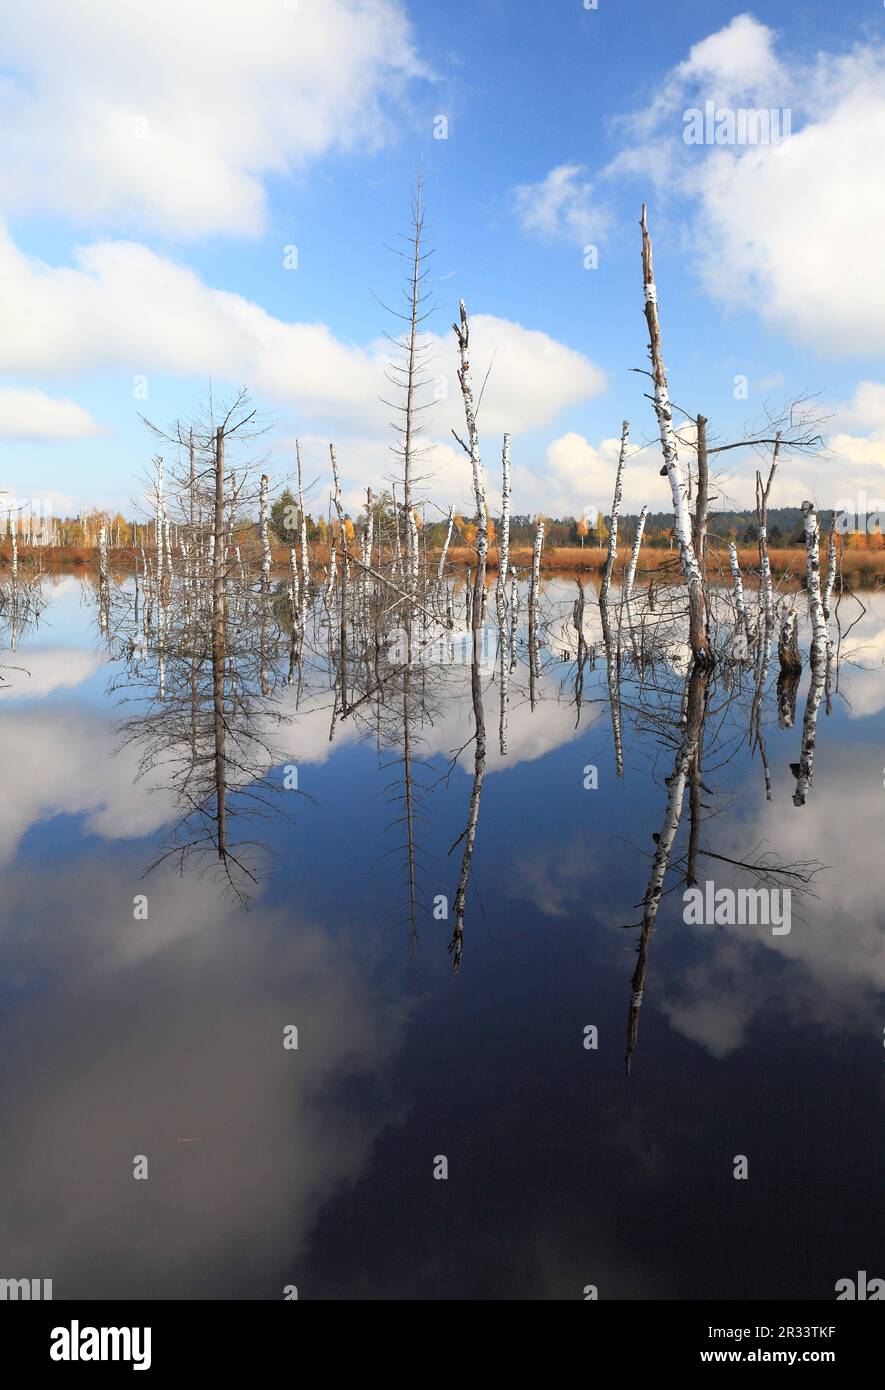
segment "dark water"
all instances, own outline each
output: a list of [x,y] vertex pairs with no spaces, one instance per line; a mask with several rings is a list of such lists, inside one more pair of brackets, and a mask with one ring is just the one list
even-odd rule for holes
[[[38,626],[3,653],[0,955],[1,1275],[54,1279],[54,1297],[279,1299],[291,1283],[302,1298],[581,1299],[592,1284],[602,1299],[832,1298],[838,1278],[885,1275],[882,1210],[885,791],[885,605],[875,595],[847,641],[818,718],[813,784],[802,806],[793,805],[808,665],[792,729],[778,728],[773,661],[763,717],[772,799],[746,734],[753,675],[713,677],[704,737],[702,845],[701,881],[746,882],[725,860],[813,866],[809,891],[794,891],[790,932],[776,936],[768,926],[687,926],[683,919],[685,811],[652,942],[630,1078],[624,1068],[637,924],[668,796],[685,674],[677,656],[638,685],[633,671],[622,684],[623,777],[617,777],[604,652],[585,674],[581,712],[574,703],[575,663],[555,620],[572,609],[574,584],[547,584],[544,668],[531,710],[523,659],[512,677],[507,756],[499,754],[495,664],[484,671],[487,753],[458,974],[448,950],[474,772],[470,670],[460,663],[416,672],[410,689],[416,908],[412,923],[403,803],[402,692],[378,715],[367,706],[330,728],[330,687],[317,663],[296,704],[294,687],[278,693],[287,715],[270,781],[296,766],[298,782],[252,831],[263,847],[245,910],[206,863],[149,865],[162,854],[181,811],[161,765],[137,779],[143,747],[120,732],[144,691],[99,632],[92,586],[70,577],[46,585],[49,604]],[[595,639],[599,614],[588,586],[588,628]],[[135,895],[147,894],[148,920],[133,917]],[[298,1050],[282,1046],[287,1025],[298,1027]],[[137,1155],[148,1158],[148,1180],[132,1176]],[[437,896],[448,898],[448,919],[433,918]],[[736,1155],[747,1157],[748,1178],[735,1180]],[[584,1047],[587,1025],[598,1029],[598,1047]]]

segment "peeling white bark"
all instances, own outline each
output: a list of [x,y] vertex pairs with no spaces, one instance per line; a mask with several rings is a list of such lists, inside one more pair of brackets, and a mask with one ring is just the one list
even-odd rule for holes
[[309,570],[309,560],[306,523],[302,482],[302,471],[299,440],[296,441],[297,485],[300,520],[300,532],[302,575],[303,584],[306,594],[310,579]]
[[473,625],[478,628],[482,620],[482,605],[488,545],[488,518],[483,467],[481,460],[478,431],[476,424],[469,354],[469,323],[465,303],[460,300],[460,324],[453,325],[458,344],[460,363],[458,374],[464,404],[469,457],[471,461],[473,486],[476,510],[478,564],[474,585],[474,610],[472,616]]
[[454,522],[454,507],[450,506],[448,518],[448,524],[447,531],[439,562],[437,577],[440,582],[443,580],[445,564],[453,530]]
[[509,562],[511,505],[510,458],[510,434],[505,432],[503,439],[502,458],[502,499],[501,532],[499,546],[499,560],[498,579],[496,591],[497,595],[498,623],[502,642],[506,641],[506,585]]
[[836,576],[837,562],[836,535],[835,523],[830,528],[828,547],[828,563],[822,602],[824,619],[828,621],[830,617],[830,603]]
[[619,519],[622,497],[623,475],[629,438],[629,421],[623,420],[622,426],[619,457],[617,466],[606,562],[601,583],[600,598],[601,605],[606,602],[617,553],[617,540]]
[[728,551],[730,565],[734,583],[734,589],[733,594],[736,613],[736,628],[748,636],[748,623],[741,575],[735,543],[729,543]]
[[162,585],[164,562],[164,545],[163,524],[165,512],[164,493],[164,462],[162,458],[157,458],[157,487],[155,523],[156,561],[156,574],[158,586]]
[[638,521],[637,529],[633,544],[625,585],[625,601],[628,605],[632,600],[635,577],[648,511],[648,506],[643,504]]
[[510,671],[514,672],[517,662],[517,640],[519,605],[519,594],[517,573],[515,568],[511,565],[510,612]]
[[672,422],[672,408],[662,353],[656,289],[654,277],[652,245],[647,226],[647,209],[643,203],[641,221],[643,248],[643,270],[646,319],[648,323],[654,387],[654,402],[664,461],[671,487],[674,513],[674,529],[680,555],[681,566],[689,589],[691,643],[694,656],[707,660],[709,656],[709,646],[706,635],[706,607],[701,570],[694,550],[687,485],[678,456],[676,437]]
[[414,508],[410,507],[407,511],[407,522],[409,577],[409,586],[410,592],[416,592],[419,569],[419,551],[418,528]]
[[814,504],[807,501],[802,504],[804,516],[804,532],[806,548],[806,582],[807,586],[810,618],[812,627],[812,658],[817,657],[821,659],[825,658],[827,643],[827,626],[824,614],[820,585],[819,526]]
[[545,525],[543,515],[538,520],[533,552],[529,607],[532,631],[530,658],[535,676],[540,676],[540,643],[538,630],[539,610],[540,563]]
[[269,582],[271,563],[271,551],[269,537],[269,515],[268,492],[269,479],[267,475],[262,475],[260,481],[259,508],[259,533],[262,552],[261,574],[262,586],[266,588]]

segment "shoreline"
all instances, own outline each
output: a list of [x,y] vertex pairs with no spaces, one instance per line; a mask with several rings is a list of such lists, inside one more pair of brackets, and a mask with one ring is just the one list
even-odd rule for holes
[[[98,573],[98,549],[82,547],[18,547],[19,566],[23,577],[31,577],[40,568],[47,574],[59,572]],[[542,552],[540,569],[543,574],[602,574],[608,552],[600,547],[552,547]],[[870,589],[885,584],[885,551],[844,550],[840,556],[842,573],[847,584]],[[636,579],[658,575],[674,582],[682,582],[677,552],[651,547],[640,553]],[[801,584],[804,579],[806,559],[803,547],[778,547],[769,551],[774,582],[792,581]],[[708,551],[706,575],[718,578],[729,588],[732,583],[726,547]],[[758,550],[754,545],[737,548],[744,583],[754,584],[760,577]],[[133,572],[141,552],[129,547],[110,549],[108,558],[110,567],[121,573]],[[532,549],[528,546],[511,547],[510,559],[521,578],[531,571]],[[448,564],[465,571],[475,565],[475,552],[466,547],[449,548]],[[329,564],[328,546],[317,543],[311,547],[311,566],[321,570]],[[273,549],[274,571],[288,570],[288,550],[276,545]],[[629,560],[629,550],[620,550],[612,577],[620,581]],[[8,572],[11,566],[11,547],[7,544],[0,547],[0,572]],[[487,573],[498,574],[498,549],[491,548],[487,560]],[[428,551],[428,562],[432,567],[439,558],[439,551]]]

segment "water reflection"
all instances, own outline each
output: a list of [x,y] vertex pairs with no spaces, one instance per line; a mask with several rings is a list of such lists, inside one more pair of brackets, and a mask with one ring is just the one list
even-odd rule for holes
[[[863,1115],[877,1072],[885,935],[875,874],[882,823],[879,745],[885,612],[876,594],[847,638],[833,623],[823,662],[814,660],[802,594],[794,596],[803,668],[793,692],[798,717],[784,718],[784,678],[772,639],[735,656],[732,594],[715,591],[710,606],[716,665],[700,670],[687,661],[676,585],[611,591],[602,607],[591,582],[508,583],[503,624],[491,584],[484,600],[454,574],[395,598],[376,557],[339,556],[335,574],[263,573],[244,545],[215,594],[205,548],[128,574],[46,591],[38,627],[16,633],[16,658],[32,675],[8,688],[0,736],[7,779],[0,829],[8,875],[0,928],[8,1055],[29,1061],[2,1081],[2,1107],[17,1118],[1,1164],[9,1204],[4,1259],[55,1277],[58,1294],[278,1297],[284,1280],[325,1296],[573,1296],[596,1274],[606,1296],[742,1295],[741,1260],[778,1221],[769,1269],[752,1293],[828,1297],[836,1276],[870,1265],[863,1218],[876,1190]],[[731,1222],[731,1194],[694,1179],[750,1148],[754,1162],[773,1145],[793,1168],[792,1198],[816,1247],[801,1270],[789,1250],[797,1232],[768,1186],[721,1258],[708,1232]],[[713,878],[717,887],[792,887],[792,931],[685,924],[682,893]],[[802,1154],[795,1124],[852,1178],[821,1208],[828,1177]],[[430,1161],[444,1151],[453,1163],[448,1193],[433,1193]],[[148,1184],[133,1182],[130,1161],[141,1152],[152,1161]],[[598,1057],[580,1045],[587,1022],[600,1028]],[[844,1045],[859,1057],[849,1080],[834,1058]],[[149,920],[133,922],[132,897],[147,892]],[[282,1049],[283,1028],[299,1026],[299,1052]],[[623,1079],[625,1016],[631,1080]],[[778,1047],[794,1059],[781,1076]],[[756,1117],[735,1095],[755,1096]]]

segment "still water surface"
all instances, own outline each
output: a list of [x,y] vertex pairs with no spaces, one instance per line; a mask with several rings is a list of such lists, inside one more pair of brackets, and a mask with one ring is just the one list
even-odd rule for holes
[[[813,784],[802,806],[793,805],[808,665],[792,729],[778,727],[774,660],[763,720],[772,798],[746,733],[753,674],[713,677],[704,737],[700,881],[747,884],[728,860],[804,867],[788,934],[762,926],[689,926],[682,920],[687,811],[656,924],[629,1079],[624,1060],[638,922],[672,772],[683,677],[677,652],[642,692],[629,672],[621,689],[623,776],[617,776],[605,652],[585,672],[579,710],[568,625],[575,585],[547,583],[544,667],[530,708],[523,656],[511,679],[507,754],[500,754],[496,664],[483,670],[487,748],[459,972],[447,950],[475,770],[469,667],[428,662],[413,676],[409,722],[414,914],[402,814],[405,721],[401,699],[339,719],[330,742],[330,682],[314,671],[299,692],[283,685],[273,780],[298,779],[250,832],[262,845],[245,907],[204,864],[162,860],[181,810],[167,756],[138,776],[146,744],[123,726],[144,707],[145,682],[98,625],[93,586],[70,575],[45,582],[42,619],[2,655],[0,846],[4,869],[0,924],[1,1276],[53,1278],[55,1298],[280,1298],[291,1283],[302,1298],[579,1299],[591,1283],[603,1298],[832,1298],[838,1278],[885,1274],[881,1189],[885,943],[885,602],[870,594],[818,716]],[[598,637],[598,609],[587,585],[588,640]],[[148,1180],[133,1180],[134,1156],[148,1158]],[[148,920],[133,917],[136,894],[147,895]],[[747,1156],[749,1178],[734,1180],[735,1156]],[[298,1050],[282,1046],[287,1026],[298,1027]]]

